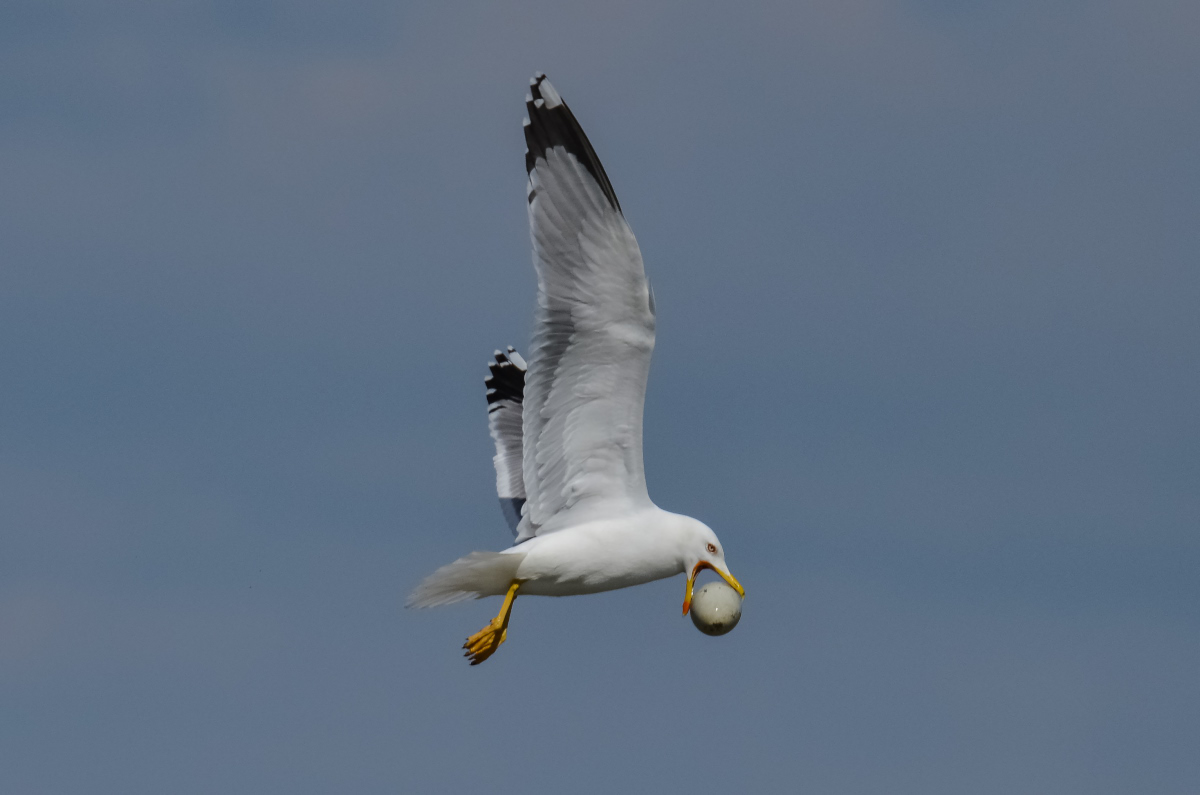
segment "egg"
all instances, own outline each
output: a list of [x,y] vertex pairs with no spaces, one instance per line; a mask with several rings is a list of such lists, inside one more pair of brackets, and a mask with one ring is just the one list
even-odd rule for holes
[[690,614],[693,624],[703,633],[714,636],[722,635],[731,631],[740,621],[742,599],[735,590],[723,582],[708,582],[693,593]]

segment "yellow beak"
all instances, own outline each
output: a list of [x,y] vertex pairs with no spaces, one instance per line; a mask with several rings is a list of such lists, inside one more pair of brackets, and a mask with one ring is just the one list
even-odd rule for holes
[[695,579],[699,572],[706,568],[714,571],[744,599],[745,593],[744,589],[734,576],[718,569],[707,561],[701,561],[695,565],[687,580],[685,598],[683,605],[683,615],[687,615],[690,609]]

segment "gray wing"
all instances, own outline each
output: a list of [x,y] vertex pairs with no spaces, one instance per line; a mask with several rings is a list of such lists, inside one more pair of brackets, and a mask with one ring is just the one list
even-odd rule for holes
[[516,535],[526,497],[522,471],[522,409],[526,363],[510,345],[506,352],[494,351],[494,362],[489,364],[489,375],[485,382],[488,407],[489,430],[496,447],[494,459],[497,492],[503,514],[511,530]]
[[525,383],[523,414],[523,478],[527,501],[517,541],[590,519],[622,514],[649,505],[642,460],[642,407],[656,332],[653,303],[638,246],[597,156],[571,111],[540,72],[531,83],[526,123],[529,218],[538,288],[536,325]]

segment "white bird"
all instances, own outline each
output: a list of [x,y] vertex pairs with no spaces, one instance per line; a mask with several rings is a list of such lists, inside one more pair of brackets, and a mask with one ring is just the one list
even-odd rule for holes
[[718,536],[701,521],[659,509],[648,497],[643,467],[642,430],[644,396],[655,337],[655,307],[638,246],[597,155],[570,109],[540,71],[531,81],[525,121],[528,213],[538,287],[536,324],[528,366],[512,347],[496,353],[486,382],[491,434],[496,444],[495,466],[501,507],[516,537],[513,546],[500,552],[476,551],[435,571],[418,586],[408,600],[409,607],[424,607],[495,595],[505,596],[499,615],[463,645],[472,665],[483,662],[503,643],[516,595],[566,596],[606,591],[687,573],[683,614],[689,611],[695,577],[702,569],[711,568],[743,596],[745,591],[729,571]]

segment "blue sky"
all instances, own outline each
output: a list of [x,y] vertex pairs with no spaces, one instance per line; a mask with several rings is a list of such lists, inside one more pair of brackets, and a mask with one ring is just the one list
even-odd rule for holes
[[[8,2],[0,12],[0,729],[0,791],[27,793],[785,791],[832,793],[1193,793],[1200,787],[1200,327],[1199,12],[1189,2],[1013,2],[615,3],[569,6],[548,3],[72,2]],[[467,668],[458,646],[496,610],[492,602],[406,612],[402,599],[425,573],[472,549],[502,547],[509,538],[494,497],[482,381],[492,348],[527,344],[533,305],[520,122],[527,79],[544,69],[589,132],[642,247],[660,314],[644,431],[651,496],[716,528],[749,595],[736,632],[709,639],[680,617],[681,579],[593,597],[518,600],[507,645],[482,667]]]

